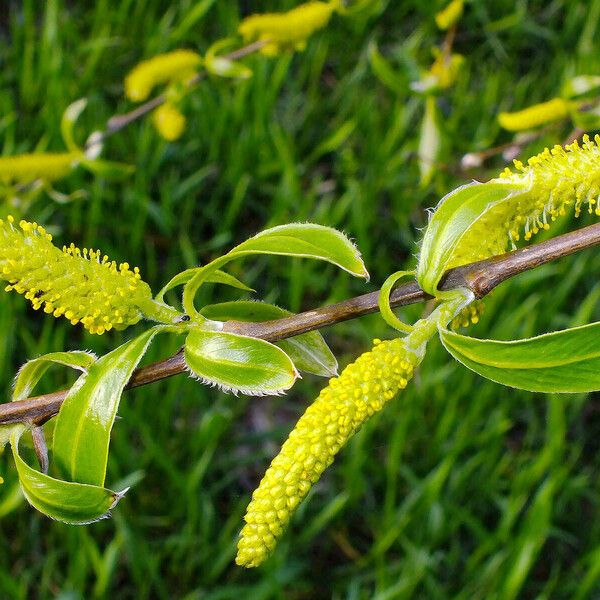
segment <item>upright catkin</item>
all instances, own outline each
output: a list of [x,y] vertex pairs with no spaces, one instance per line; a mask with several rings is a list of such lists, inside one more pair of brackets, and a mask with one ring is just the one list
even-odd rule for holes
[[79,249],[72,244],[61,250],[52,244],[52,237],[41,225],[22,220],[17,226],[13,217],[9,216],[6,220],[0,220],[0,278],[8,281],[5,291],[15,291],[25,296],[36,310],[42,308],[47,313],[57,317],[64,316],[74,325],[81,322],[88,331],[95,334],[101,334],[113,328],[123,329],[139,321],[143,315],[141,307],[153,300],[150,288],[141,278],[138,267],[131,270],[127,263],[116,264],[98,250]]

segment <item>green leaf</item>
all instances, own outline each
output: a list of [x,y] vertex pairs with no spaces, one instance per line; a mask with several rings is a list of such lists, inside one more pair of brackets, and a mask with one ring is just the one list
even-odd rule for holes
[[[275,342],[292,360],[294,364],[299,370],[325,377],[332,377],[337,375],[337,360],[319,332],[313,331],[287,339]],[[200,314],[208,319],[220,321],[234,320],[249,322],[259,322],[282,318],[294,314],[289,311],[274,305],[262,302],[248,301],[237,301],[210,305],[201,308]]]
[[[192,279],[203,267],[194,267],[181,272],[174,276],[159,292],[156,296],[157,301],[162,302],[165,294],[172,289],[178,286],[186,283]],[[255,290],[247,286],[242,282],[233,276],[225,272],[219,270],[215,270],[209,274],[205,282],[210,283],[224,284],[244,291],[254,292]]]
[[198,270],[184,288],[183,297],[183,306],[188,315],[197,321],[201,318],[194,305],[194,298],[199,288],[216,270],[232,260],[254,254],[265,254],[319,259],[332,263],[356,276],[369,279],[369,275],[357,249],[345,235],[335,229],[311,223],[302,224],[294,223],[267,229],[237,246],[225,255],[220,257]]
[[67,107],[62,115],[60,127],[63,140],[68,149],[73,152],[81,150],[76,143],[74,138],[73,131],[74,126],[79,117],[87,105],[87,99],[83,98],[74,102]]
[[380,53],[375,42],[371,42],[368,47],[368,56],[371,67],[375,75],[380,82],[394,92],[400,95],[405,95],[407,88],[405,79],[399,75]]
[[358,277],[370,278],[358,250],[344,234],[332,228],[310,223],[293,223],[267,229],[242,243],[229,252],[227,256],[233,258],[240,255],[255,254],[267,254],[318,259],[332,263],[344,270]]
[[210,46],[205,55],[204,60],[204,65],[209,73],[221,77],[244,79],[250,78],[253,74],[251,69],[244,65],[222,56],[218,56],[219,52],[238,44],[237,38],[225,38],[216,42]]
[[328,137],[319,144],[310,155],[307,161],[311,163],[315,161],[323,155],[336,151],[339,147],[343,145],[356,128],[356,121],[352,119],[343,123]]
[[81,161],[82,166],[96,175],[108,180],[117,181],[124,179],[131,175],[135,170],[134,166],[128,164],[100,159],[96,158],[97,159],[86,159]]
[[55,460],[64,473],[73,481],[100,486],[104,484],[110,439],[110,434],[123,390],[154,336],[164,328],[156,326],[97,360],[78,380],[71,389],[61,407],[56,423],[53,446]]
[[439,123],[439,118],[436,100],[435,96],[428,96],[425,100],[425,110],[421,127],[418,152],[420,175],[420,184],[424,187],[428,185],[436,170],[436,166],[441,146],[441,133]]
[[29,361],[21,367],[16,378],[12,397],[12,401],[17,401],[22,400],[30,396],[32,391],[39,381],[50,367],[54,364],[59,364],[83,371],[90,367],[96,359],[95,355],[82,351],[72,351],[70,352],[58,352],[50,353]]
[[586,94],[600,87],[600,75],[579,75],[568,80],[563,86],[561,95],[566,98],[572,98]]
[[574,125],[584,131],[590,131],[600,128],[600,102],[599,102],[593,106],[587,106],[585,109],[572,111],[571,116]]
[[448,352],[458,361],[484,377],[508,386],[535,392],[550,392],[574,393],[600,390],[600,323],[590,324],[521,340],[508,341],[480,340],[446,330],[440,330],[441,339]]
[[21,427],[20,431],[14,432],[11,438],[11,445],[22,491],[29,503],[35,508],[47,516],[65,523],[84,525],[110,516],[110,511],[128,490],[118,493],[98,486],[62,481],[44,474],[30,467],[21,457],[18,450],[18,441],[25,428]]
[[498,203],[507,199],[516,191],[523,188],[517,184],[509,184],[489,182],[485,183],[474,182],[457,188],[442,198],[430,220],[422,243],[417,270],[417,279],[422,289],[432,295],[436,295],[438,284],[462,238],[469,229],[485,212]]
[[240,392],[247,395],[266,395],[277,394],[291,387],[298,375],[292,362],[285,352],[276,346],[263,340],[230,333],[207,331],[198,328],[191,331],[186,340],[184,354],[186,363],[192,373],[205,383],[217,386],[226,391]]

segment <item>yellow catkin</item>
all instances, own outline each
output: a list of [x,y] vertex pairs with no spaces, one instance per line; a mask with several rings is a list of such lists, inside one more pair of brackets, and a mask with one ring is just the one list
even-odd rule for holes
[[246,42],[261,41],[268,42],[260,50],[264,55],[274,56],[285,50],[304,50],[307,40],[313,33],[327,25],[333,13],[340,6],[338,1],[326,2],[315,1],[302,4],[287,12],[259,14],[249,16],[242,21],[237,30]]
[[436,24],[440,30],[446,30],[453,26],[460,18],[463,12],[464,6],[464,0],[453,0],[441,11],[435,15]]
[[505,129],[511,131],[521,131],[535,128],[554,121],[566,118],[569,114],[569,103],[561,98],[555,98],[546,102],[534,105],[520,111],[514,112],[501,112],[498,116],[498,123]]
[[153,112],[152,117],[153,124],[160,135],[168,141],[173,141],[179,138],[182,134],[185,128],[186,118],[172,102],[166,102]]
[[236,563],[246,567],[256,567],[267,558],[285,529],[293,512],[339,451],[368,418],[405,387],[412,376],[413,370],[420,360],[416,353],[408,349],[407,337],[383,342],[374,339],[374,349],[362,355],[336,378],[332,379],[316,400],[305,412],[273,461],[252,497],[245,516],[246,523],[241,532]]
[[98,250],[78,249],[73,244],[61,250],[52,244],[52,237],[39,224],[22,221],[17,225],[10,215],[6,220],[0,220],[0,278],[8,281],[5,291],[15,291],[25,296],[36,310],[41,308],[47,313],[57,317],[64,316],[74,325],[81,322],[88,331],[95,334],[101,334],[113,328],[122,329],[139,321],[143,315],[139,307],[151,299],[151,289],[141,279],[138,268],[130,270],[128,263],[116,264]]
[[528,241],[539,232],[548,229],[554,220],[571,210],[577,218],[584,209],[590,214],[600,215],[600,136],[596,135],[594,142],[585,134],[582,146],[577,141],[565,147],[555,146],[529,159],[527,165],[514,160],[516,173],[507,168],[497,179],[490,182],[515,184],[522,189],[488,210],[468,229],[446,267],[451,268],[500,254],[511,248],[521,239]]
[[201,56],[192,51],[182,49],[159,55],[138,64],[127,76],[124,83],[126,96],[134,102],[144,101],[148,97],[155,86],[162,84],[187,81],[195,75],[201,63]]
[[452,320],[450,326],[453,330],[457,330],[462,327],[467,327],[472,324],[474,325],[478,323],[482,314],[483,314],[485,307],[483,300],[479,299],[474,301],[460,311],[458,315]]
[[464,57],[459,54],[452,54],[448,57],[442,52],[437,47],[434,51],[435,59],[430,68],[429,75],[435,79],[437,88],[446,89],[453,85],[464,63]]
[[67,153],[36,153],[13,156],[0,157],[0,181],[25,183],[40,179],[47,181],[55,181],[65,176],[77,166],[82,157],[81,153],[77,152]]

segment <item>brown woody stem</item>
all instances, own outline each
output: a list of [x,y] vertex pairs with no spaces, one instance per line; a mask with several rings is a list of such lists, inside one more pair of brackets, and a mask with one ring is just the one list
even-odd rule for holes
[[[439,286],[442,290],[468,288],[480,299],[502,282],[520,273],[588,248],[600,245],[600,222],[516,251],[452,269],[445,274]],[[378,290],[331,305],[275,320],[257,323],[230,321],[225,324],[226,331],[273,341],[287,338],[378,311]],[[57,392],[10,403],[0,404],[0,424],[8,424],[21,422],[39,425],[57,414],[68,391],[62,390]],[[131,388],[155,382],[185,371],[184,355],[180,352],[169,358],[136,370],[126,387]],[[432,298],[421,289],[415,280],[397,288],[390,294],[391,307],[398,307]]]

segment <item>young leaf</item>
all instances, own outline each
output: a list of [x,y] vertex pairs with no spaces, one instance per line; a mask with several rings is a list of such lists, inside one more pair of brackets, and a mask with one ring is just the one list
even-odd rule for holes
[[417,270],[417,278],[423,290],[432,295],[436,295],[438,284],[462,238],[468,230],[489,208],[506,199],[519,187],[514,184],[489,182],[483,184],[474,182],[459,187],[442,198],[430,220],[422,243]]
[[562,88],[562,95],[567,98],[571,98],[583,95],[595,90],[595,89],[600,87],[600,75],[579,75],[568,80]]
[[284,351],[272,344],[263,340],[224,332],[214,332],[195,329],[190,332],[186,340],[184,354],[186,363],[191,372],[205,383],[217,386],[226,391],[240,392],[247,395],[268,395],[277,394],[290,388],[298,375],[293,363]]
[[[186,283],[192,279],[203,267],[194,267],[181,272],[174,276],[159,292],[156,296],[157,301],[162,302],[165,294],[172,289],[178,286]],[[211,272],[205,281],[207,283],[215,283],[227,285],[245,291],[254,292],[255,290],[247,286],[242,282],[233,276],[225,272],[218,270]]]
[[100,486],[104,484],[110,439],[110,434],[123,390],[154,336],[163,329],[159,326],[149,330],[97,360],[79,379],[71,389],[61,407],[56,423],[53,446],[55,459],[58,465],[71,480],[83,483]]
[[62,481],[44,474],[30,467],[19,455],[18,446],[19,439],[25,429],[21,427],[20,431],[15,431],[11,436],[11,445],[22,491],[28,502],[35,508],[50,518],[66,523],[84,525],[110,516],[110,511],[123,496],[127,490],[119,493],[98,486]]
[[81,161],[82,166],[98,176],[113,181],[118,181],[126,178],[135,171],[135,167],[129,164],[95,158],[96,159],[86,159]]
[[508,341],[484,340],[476,339],[443,329],[440,330],[442,342],[448,351],[455,359],[482,376],[508,386],[535,392],[551,393],[556,392],[568,393],[585,392],[600,390],[600,322],[520,340]]
[[380,53],[375,42],[371,42],[368,47],[368,56],[371,67],[375,75],[379,81],[393,91],[401,96],[406,93],[407,87],[406,79],[401,76],[395,70]]
[[72,351],[68,352],[58,352],[50,353],[29,361],[22,366],[17,375],[14,386],[12,401],[18,401],[27,398],[46,371],[54,364],[59,364],[83,371],[90,367],[96,359],[95,355],[82,351]]
[[79,117],[87,105],[87,98],[81,98],[68,106],[65,110],[62,116],[60,125],[62,137],[66,147],[72,152],[77,152],[81,150],[75,141],[73,133],[74,126]]
[[357,249],[344,234],[332,228],[310,223],[293,223],[267,229],[242,243],[229,252],[227,256],[233,258],[240,255],[253,254],[268,254],[319,259],[332,263],[355,276],[368,279],[369,275]]
[[252,77],[252,70],[245,65],[217,54],[238,43],[236,38],[225,38],[214,43],[206,52],[204,59],[204,65],[207,71],[216,76],[232,78],[245,79]]
[[428,185],[435,172],[439,153],[441,145],[441,133],[439,123],[439,117],[435,96],[428,96],[425,100],[425,111],[421,127],[418,152],[420,173],[420,184],[424,187]]
[[[299,370],[325,377],[334,377],[337,373],[337,361],[319,331],[313,331],[274,343],[288,355]],[[211,320],[224,321],[230,320],[258,322],[282,318],[294,314],[275,305],[262,302],[248,301],[235,301],[206,306],[200,311],[201,315]]]
[[188,315],[197,321],[201,318],[194,305],[194,298],[199,288],[216,270],[232,260],[254,254],[267,254],[318,259],[330,262],[356,276],[369,280],[369,275],[357,249],[345,235],[332,228],[310,223],[301,224],[293,223],[267,229],[235,247],[228,253],[216,259],[199,270],[186,285],[183,292],[183,306]]

